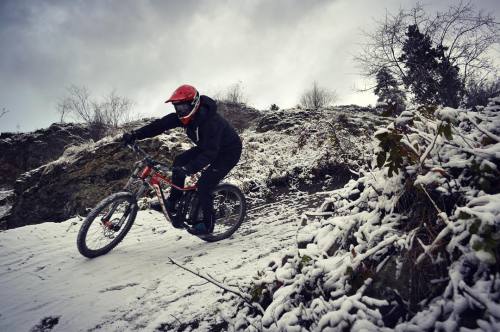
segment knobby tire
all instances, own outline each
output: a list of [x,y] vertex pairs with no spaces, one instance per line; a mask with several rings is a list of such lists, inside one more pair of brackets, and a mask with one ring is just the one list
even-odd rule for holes
[[[198,236],[203,240],[207,242],[214,242],[222,240],[228,238],[235,232],[236,232],[243,222],[246,216],[246,201],[244,195],[238,187],[230,184],[224,183],[218,185],[213,191],[213,193],[221,192],[225,191],[234,194],[237,198],[241,205],[241,210],[239,214],[238,219],[231,228],[227,231],[223,233],[216,235],[211,234],[203,235]],[[215,223],[217,225],[217,219]]]
[[[91,211],[85,219],[78,234],[77,241],[77,246],[80,253],[84,256],[90,258],[94,258],[106,254],[120,243],[129,231],[136,217],[138,209],[136,198],[129,192],[118,192],[107,197],[97,204],[97,206],[93,209]],[[87,239],[89,228],[97,223],[101,223],[99,216],[102,211],[115,203],[117,204],[121,202],[127,202],[131,206],[124,222],[119,229],[114,233],[119,233],[109,243],[101,248],[94,249],[88,248]],[[103,226],[99,225],[97,226],[101,227]]]

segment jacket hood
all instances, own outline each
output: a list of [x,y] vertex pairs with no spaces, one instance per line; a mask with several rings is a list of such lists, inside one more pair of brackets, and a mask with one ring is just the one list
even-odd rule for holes
[[200,98],[201,107],[206,109],[206,115],[209,116],[213,115],[217,110],[217,106],[215,101],[209,97],[204,95],[203,94]]
[[217,105],[215,101],[209,97],[204,95],[203,95],[201,96],[200,97],[200,108],[190,125],[196,126],[200,123],[206,120],[212,116],[217,112]]

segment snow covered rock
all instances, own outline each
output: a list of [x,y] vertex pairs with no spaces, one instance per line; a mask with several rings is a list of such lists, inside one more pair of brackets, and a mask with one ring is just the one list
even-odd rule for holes
[[[350,169],[365,161],[372,148],[368,134],[382,119],[361,110],[345,115],[343,111],[352,109],[348,107],[335,110],[324,110],[317,113],[318,122],[311,121],[302,110],[291,110],[282,114],[292,126],[284,131],[277,127],[261,133],[249,128],[242,133],[244,148],[242,159],[227,180],[240,186],[248,195],[249,199],[265,200],[272,196],[273,187],[280,186],[286,189],[304,185],[320,190],[341,186],[353,176]],[[119,137],[113,139],[108,137],[96,143],[91,142],[68,148],[60,158],[22,174],[15,184],[16,199],[14,205],[3,218],[4,225],[9,228],[48,221],[58,222],[77,214],[85,215],[87,209],[111,192],[119,190],[128,176],[135,158],[131,152],[116,141]],[[178,130],[143,142],[146,149],[153,156],[168,162],[178,153],[191,147],[182,131]],[[243,111],[258,117],[257,112],[235,108],[234,118]],[[124,129],[129,130],[144,123],[144,120],[127,125]],[[245,123],[249,126],[255,118],[251,116]]]
[[[14,185],[16,200],[8,216],[4,217],[6,227],[10,228],[49,221],[56,222],[63,221],[76,214],[85,215],[87,209],[92,207],[103,198],[113,192],[119,191],[124,185],[131,172],[133,163],[138,159],[130,149],[124,147],[119,141],[119,137],[109,137],[95,143],[90,142],[86,144],[67,149],[60,158],[21,175]],[[174,154],[179,152],[186,140],[181,132],[177,131],[169,135],[162,135],[155,138],[142,141],[141,146],[154,157],[165,162],[171,162]]]
[[247,130],[242,134],[244,149],[239,165],[230,173],[230,178],[242,187],[250,198],[268,198],[272,195],[272,189],[277,187],[319,191],[341,186],[356,174],[351,172],[370,159],[373,148],[371,134],[379,124],[388,122],[387,118],[380,117],[367,110],[344,106],[330,109],[312,110],[291,109],[268,112],[261,118],[255,130]]
[[245,104],[241,103],[234,103],[222,101],[217,101],[217,112],[219,113],[226,119],[240,132],[242,132],[247,129],[254,126],[259,120],[262,116],[262,112]]
[[85,126],[77,124],[68,123],[66,124],[53,124],[47,128],[28,133],[0,133],[0,186],[12,186],[15,182],[18,176],[22,173],[38,167],[59,157],[67,147],[73,144],[79,144],[90,139],[90,135],[89,131]]

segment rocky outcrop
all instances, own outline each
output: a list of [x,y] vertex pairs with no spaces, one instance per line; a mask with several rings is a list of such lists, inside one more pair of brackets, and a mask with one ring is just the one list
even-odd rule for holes
[[240,132],[251,127],[256,125],[256,124],[262,116],[262,113],[259,111],[242,103],[234,103],[222,101],[217,101],[217,111],[225,118]]
[[295,110],[283,110],[273,111],[268,113],[261,117],[257,123],[256,130],[257,132],[261,133],[273,130],[276,131],[282,131],[289,128],[301,123],[308,122],[317,121],[321,119],[322,113],[318,111],[312,110]]
[[6,188],[0,188],[0,229],[5,229],[6,227],[5,223],[7,218],[6,218],[10,213],[13,203],[14,205],[15,199],[15,195],[13,190]]
[[[285,185],[318,182],[317,187],[321,188],[329,181],[333,183],[341,178],[344,182],[348,178],[342,171],[342,165],[363,155],[360,149],[368,139],[367,135],[381,118],[363,110],[357,111],[348,107],[342,107],[316,111],[299,109],[272,111],[263,113],[244,106],[221,103],[218,111],[240,130],[248,128],[242,135],[245,147],[239,166],[233,170],[231,177],[250,195],[260,198],[269,186],[281,183]],[[107,195],[120,190],[126,182],[136,158],[133,153],[119,143],[120,133],[115,138],[107,137],[95,143],[88,140],[80,145],[75,144],[65,150],[59,158],[21,174],[13,185],[15,191],[0,201],[4,213],[0,217],[0,228],[11,228],[50,221],[59,222],[77,214],[85,215],[86,211]],[[180,128],[167,134],[140,141],[145,150],[155,158],[170,163],[176,154],[189,148],[187,137]],[[51,145],[45,142],[42,136],[36,142],[31,138],[38,135],[19,134],[15,142],[21,141],[22,136],[27,141],[25,151],[32,151],[31,142],[36,146]],[[153,119],[144,119],[126,125],[119,130],[127,131],[145,124]],[[54,125],[45,131],[62,131],[66,126]],[[72,143],[72,137],[67,143],[61,138],[61,147]],[[12,136],[2,136],[3,141],[12,140]],[[251,192],[255,187],[264,189]],[[28,158],[29,152],[23,154]]]
[[[9,215],[4,218],[4,228],[11,228],[50,221],[55,222],[62,221],[76,214],[85,214],[86,209],[92,207],[103,198],[113,192],[119,191],[123,187],[131,172],[133,164],[138,158],[132,151],[122,146],[118,139],[106,138],[96,143],[92,143],[69,149],[57,160],[25,173],[20,176],[14,186],[16,198]],[[164,162],[171,162],[180,147],[185,141],[181,132],[177,131],[169,135],[161,135],[151,139],[147,139],[140,142],[141,146],[153,157]]]
[[90,139],[90,135],[88,130],[84,125],[70,124],[54,124],[46,129],[42,129],[29,133],[4,133],[0,134],[0,187],[5,186],[12,186],[20,174],[40,166],[58,158],[69,145],[76,144],[80,144]]
[[[0,200],[2,211],[0,218],[0,228],[11,228],[50,221],[55,222],[62,221],[76,214],[85,214],[86,209],[91,208],[104,197],[121,189],[128,178],[133,164],[137,159],[131,151],[125,148],[118,142],[120,133],[113,139],[108,137],[96,143],[92,142],[88,131],[85,127],[72,124],[53,124],[49,128],[30,133],[16,134],[1,134],[0,139],[0,188],[5,187],[9,195]],[[179,129],[152,139],[143,140],[140,145],[156,159],[169,163],[178,152],[189,147],[187,137]],[[219,112],[241,131],[255,123],[255,119],[260,116],[260,112],[241,104],[220,103]],[[142,119],[124,125],[119,131],[127,131],[144,125],[155,119]]]
[[374,109],[352,105],[346,105],[316,110],[312,109],[286,109],[266,112],[258,120],[256,126],[256,132],[263,133],[269,131],[284,131],[291,128],[305,124],[317,124],[320,126],[327,126],[332,123],[335,123],[337,127],[347,131],[351,134],[356,135],[367,130],[373,132],[376,126],[386,123],[388,120],[375,115]]

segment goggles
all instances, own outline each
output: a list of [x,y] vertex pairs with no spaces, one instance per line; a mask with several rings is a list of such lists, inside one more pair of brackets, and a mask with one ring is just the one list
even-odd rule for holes
[[185,102],[181,103],[175,103],[174,106],[176,112],[179,117],[184,117],[189,115],[193,109],[193,106],[191,102]]

